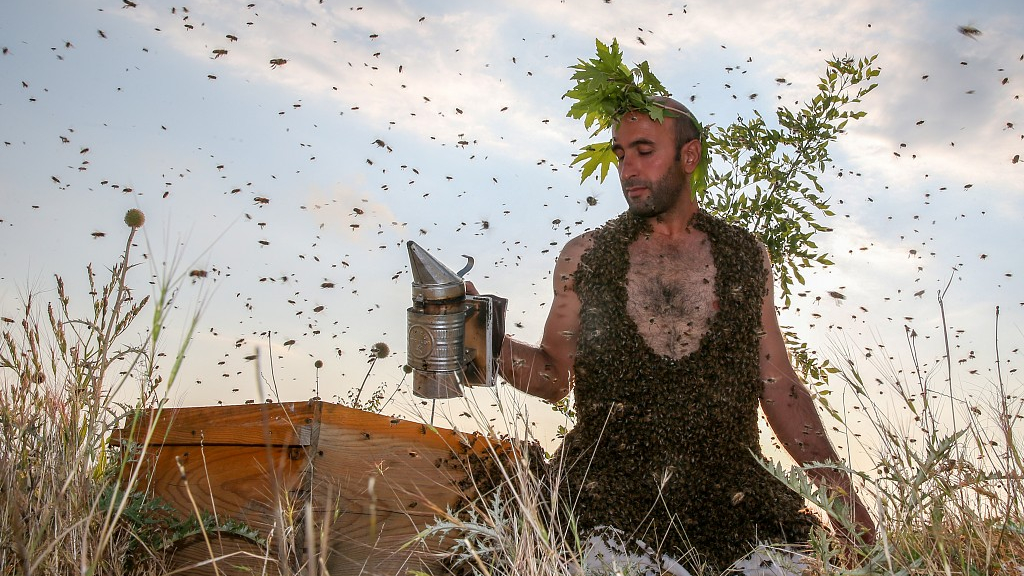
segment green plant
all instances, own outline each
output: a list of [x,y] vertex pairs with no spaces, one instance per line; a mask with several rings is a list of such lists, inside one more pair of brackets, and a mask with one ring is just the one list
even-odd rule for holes
[[[122,428],[132,430],[141,407],[160,407],[183,359],[191,331],[171,357],[173,364],[165,381],[156,362],[163,355],[160,331],[173,304],[177,285],[172,275],[159,284],[155,299],[137,299],[127,280],[131,264],[131,248],[145,217],[140,210],[129,210],[124,219],[130,230],[121,259],[110,268],[109,278],[101,284],[91,264],[86,270],[91,301],[86,315],[77,315],[62,278],[56,277],[56,301],[42,307],[33,293],[25,297],[20,320],[5,317],[0,348],[0,491],[3,495],[0,519],[0,574],[144,574],[162,571],[163,558],[156,540],[161,528],[160,506],[140,494],[146,441],[134,447],[123,441],[118,449],[110,444]],[[146,306],[152,307],[152,329],[139,341],[132,343],[131,330]],[[127,406],[118,402],[134,379],[139,385],[137,400]]]
[[881,73],[874,65],[875,56],[858,59],[850,57],[834,58],[826,61],[826,75],[819,80],[817,93],[797,110],[779,106],[775,112],[777,127],[771,127],[757,110],[749,120],[741,117],[727,127],[713,127],[706,133],[706,143],[713,156],[708,189],[698,192],[698,197],[705,209],[729,221],[738,223],[757,234],[765,244],[772,259],[775,276],[785,303],[789,304],[793,282],[803,283],[802,269],[832,265],[827,254],[819,250],[814,236],[832,230],[818,221],[819,216],[832,217],[831,200],[819,180],[831,159],[831,146],[845,130],[850,121],[864,118],[866,111],[852,109],[878,85],[872,81]]
[[364,401],[361,397],[365,386],[377,361],[386,358],[391,354],[390,348],[385,342],[377,342],[369,349],[367,362],[369,365],[366,373],[358,389],[349,391],[347,405],[353,408],[379,414],[387,403],[383,401],[386,393],[386,384],[382,384],[370,394],[370,398]]
[[[740,117],[727,127],[702,126],[695,118],[691,118],[702,136],[702,158],[691,187],[705,210],[750,229],[760,237],[768,249],[782,296],[788,305],[793,282],[804,283],[800,269],[815,265],[830,266],[827,254],[818,251],[814,236],[830,229],[818,222],[819,215],[832,216],[830,201],[819,180],[831,158],[829,149],[850,121],[865,117],[865,111],[851,109],[878,85],[871,81],[880,74],[873,57],[858,59],[848,57],[828,59],[825,76],[819,80],[818,92],[797,111],[783,106],[776,109],[777,127],[770,127],[756,109],[749,121]],[[575,101],[566,116],[582,120],[593,137],[614,126],[624,113],[636,109],[661,122],[668,110],[656,99],[670,94],[652,72],[646,61],[631,68],[623,64],[623,55],[615,39],[610,46],[596,40],[597,57],[572,65],[574,86],[562,96]],[[585,145],[571,163],[581,165],[583,181],[596,172],[602,182],[617,161],[609,140]]]
[[[837,471],[856,477],[871,490],[877,503],[879,538],[874,546],[861,549],[859,574],[1019,574],[1024,562],[1024,466],[1018,422],[1024,417],[1024,399],[1008,387],[999,370],[990,402],[945,394],[946,403],[939,403],[930,376],[919,363],[916,336],[908,333],[908,345],[914,360],[913,369],[905,372],[881,362],[875,364],[879,376],[867,383],[862,367],[844,350],[839,377],[852,391],[857,411],[868,419],[874,442],[861,441],[875,465],[870,472],[858,472],[847,466],[834,467]],[[787,472],[777,465],[768,468],[831,517],[843,522],[846,513],[806,482],[803,470]],[[842,559],[843,550],[828,538],[814,540],[815,555],[829,563]],[[892,407],[875,400],[885,393],[894,398],[895,405],[912,415],[912,420],[890,418]]]

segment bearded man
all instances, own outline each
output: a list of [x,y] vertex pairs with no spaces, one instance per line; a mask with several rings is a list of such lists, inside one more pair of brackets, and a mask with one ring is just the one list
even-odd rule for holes
[[[690,182],[703,154],[698,125],[687,108],[669,97],[653,99],[666,113],[660,121],[641,111],[627,112],[613,129],[612,146],[628,210],[601,227],[570,240],[558,256],[554,271],[554,295],[539,346],[505,337],[499,359],[500,375],[519,390],[555,403],[574,390],[577,421],[556,453],[553,465],[560,470],[561,505],[571,508],[582,531],[609,527],[625,537],[626,548],[639,541],[689,565],[724,569],[760,543],[805,543],[816,518],[805,508],[801,498],[760,466],[758,406],[782,444],[799,464],[839,462],[809,393],[791,365],[774,304],[771,264],[765,246],[750,232],[712,217],[700,209]],[[845,474],[823,467],[808,474],[844,502],[862,540],[873,541],[874,523]],[[853,539],[838,522],[833,525],[842,536]]]

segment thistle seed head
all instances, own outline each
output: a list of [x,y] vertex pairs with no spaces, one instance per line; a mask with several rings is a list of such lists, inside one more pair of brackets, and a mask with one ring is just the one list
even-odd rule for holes
[[144,213],[138,209],[129,209],[124,216],[124,221],[127,226],[133,229],[137,229],[143,226],[145,219]]

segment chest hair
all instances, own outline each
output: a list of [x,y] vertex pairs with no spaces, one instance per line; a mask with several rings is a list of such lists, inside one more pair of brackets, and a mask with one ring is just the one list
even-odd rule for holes
[[654,352],[677,360],[697,350],[718,307],[715,291],[715,267],[709,241],[705,235],[694,231],[683,241],[670,241],[654,236],[641,236],[629,248],[630,264],[627,276],[627,311],[637,327],[639,333]]

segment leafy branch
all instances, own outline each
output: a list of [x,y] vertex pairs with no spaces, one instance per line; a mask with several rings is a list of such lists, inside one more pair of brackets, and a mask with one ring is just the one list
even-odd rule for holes
[[873,64],[876,56],[856,60],[848,57],[829,60],[825,77],[820,79],[817,94],[796,111],[780,106],[776,111],[778,127],[769,127],[760,113],[755,110],[753,118],[746,120],[740,117],[728,127],[711,130],[707,135],[707,145],[724,169],[719,171],[713,163],[709,176],[710,188],[698,193],[699,201],[706,210],[729,221],[740,224],[757,234],[767,246],[784,303],[790,304],[792,284],[805,282],[800,270],[816,265],[827,266],[832,264],[827,254],[819,249],[814,239],[815,233],[832,231],[818,220],[819,216],[832,217],[831,201],[819,180],[831,158],[829,147],[845,129],[849,121],[862,118],[866,112],[850,109],[878,85],[871,81],[881,73]]
[[[666,110],[651,99],[656,96],[670,96],[668,92],[650,70],[649,64],[645,61],[631,68],[623,64],[623,55],[615,39],[609,46],[596,39],[597,57],[589,60],[579,59],[577,64],[569,68],[575,71],[571,79],[577,83],[562,96],[575,100],[566,116],[583,120],[592,137],[613,126],[628,111],[642,111],[655,120],[662,121]],[[600,168],[599,179],[603,182],[612,166],[618,161],[611,149],[610,140],[584,145],[570,165],[582,164],[581,184]]]

